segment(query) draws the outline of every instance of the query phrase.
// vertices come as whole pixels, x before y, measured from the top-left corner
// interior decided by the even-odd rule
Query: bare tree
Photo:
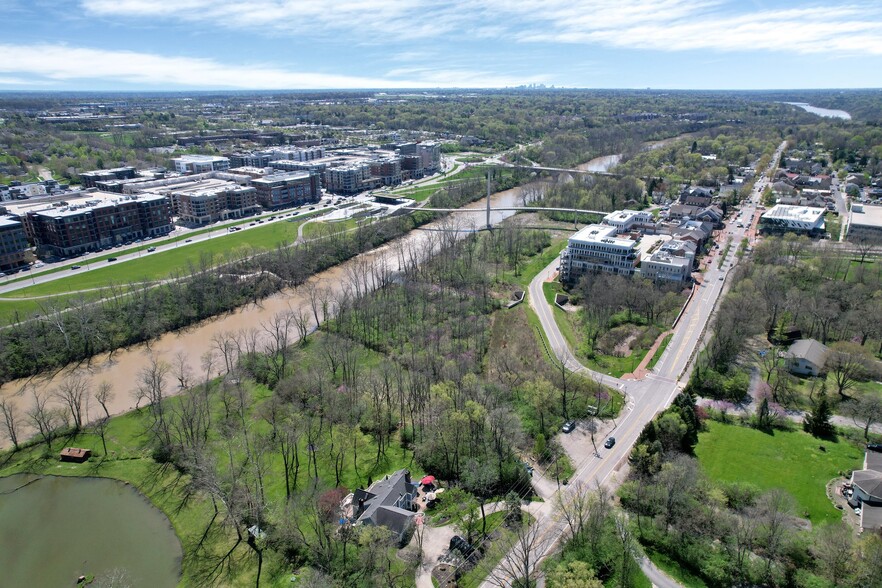
[[[175,353],[172,363],[175,378],[178,380],[180,389],[185,389],[190,387],[190,379],[192,376],[192,368],[190,367],[188,354],[184,350],[180,350]]]
[[[21,424],[21,416],[19,411],[17,405],[7,398],[0,398],[0,414],[2,414],[6,434],[8,438],[13,444],[14,450],[19,450],[18,435],[18,431]]]
[[[52,441],[59,427],[63,425],[65,413],[60,412],[47,406],[49,395],[43,394],[38,390],[34,388],[33,393],[33,404],[27,412],[28,417],[50,450]]]
[[[837,342],[832,347],[832,351],[825,365],[832,375],[837,387],[837,391],[841,398],[846,398],[845,392],[853,387],[856,382],[861,381],[869,375],[869,359],[866,350],[858,344],[850,342]]]
[[[843,411],[846,415],[851,416],[856,426],[863,428],[865,439],[869,441],[869,431],[872,426],[877,423],[882,422],[882,399],[873,394],[865,394],[842,404]]]
[[[531,588],[541,557],[547,547],[548,539],[540,530],[539,525],[522,524],[508,538],[500,542],[507,549],[507,553],[489,573],[486,580],[492,585],[501,588]]]
[[[88,383],[80,374],[74,374],[65,378],[53,394],[55,398],[64,403],[67,407],[71,416],[75,430],[79,431],[82,427],[84,421],[83,414],[83,404],[88,396]]]
[[[105,380],[100,383],[93,396],[105,412],[105,417],[109,419],[111,417],[107,404],[113,401],[114,393],[112,390],[112,384]]]

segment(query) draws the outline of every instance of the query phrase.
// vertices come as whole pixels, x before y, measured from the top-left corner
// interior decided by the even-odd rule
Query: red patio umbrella
[[[428,475],[423,478],[422,479],[420,483],[423,485],[428,485],[433,483],[436,479],[433,475]]]

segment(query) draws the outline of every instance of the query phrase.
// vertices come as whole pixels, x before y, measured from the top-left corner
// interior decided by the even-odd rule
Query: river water
[[[115,569],[129,581],[116,584],[137,587],[175,587],[178,583],[181,571],[182,547],[167,517],[131,486],[118,481],[104,478],[86,478],[17,474],[0,480],[0,586],[74,586],[79,575],[105,576]]]
[[[837,118],[845,120],[851,120],[851,116],[848,112],[841,110],[827,109],[813,106],[807,103],[797,102],[786,102],[784,103],[799,107],[808,112],[819,116],[833,118]]]

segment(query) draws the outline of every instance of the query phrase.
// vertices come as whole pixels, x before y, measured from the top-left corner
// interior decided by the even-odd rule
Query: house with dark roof
[[[792,344],[783,356],[787,361],[788,370],[792,373],[813,376],[817,376],[823,372],[824,365],[830,353],[830,349],[825,345],[814,339],[799,339]]]
[[[353,516],[356,524],[383,526],[387,527],[397,538],[400,543],[406,539],[414,523],[415,512],[412,510],[417,496],[418,485],[411,481],[410,471],[403,469],[397,471],[374,483],[367,490],[357,489],[353,495]]]
[[[862,530],[876,530],[882,528],[882,452],[873,451],[868,449],[865,454],[864,469],[853,471],[851,481],[852,494],[847,501],[853,507],[861,507],[860,524]]]

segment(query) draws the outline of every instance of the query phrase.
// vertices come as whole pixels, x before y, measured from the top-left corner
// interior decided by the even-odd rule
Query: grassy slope
[[[783,488],[795,498],[801,510],[808,512],[813,524],[838,520],[841,514],[825,495],[825,485],[840,473],[861,466],[863,454],[861,450],[843,441],[836,443],[820,440],[802,432],[776,432],[771,435],[749,428],[708,421],[708,431],[700,434],[696,454],[711,480],[722,482],[746,482],[762,489]],[[820,451],[819,446],[825,446],[825,451]]]

